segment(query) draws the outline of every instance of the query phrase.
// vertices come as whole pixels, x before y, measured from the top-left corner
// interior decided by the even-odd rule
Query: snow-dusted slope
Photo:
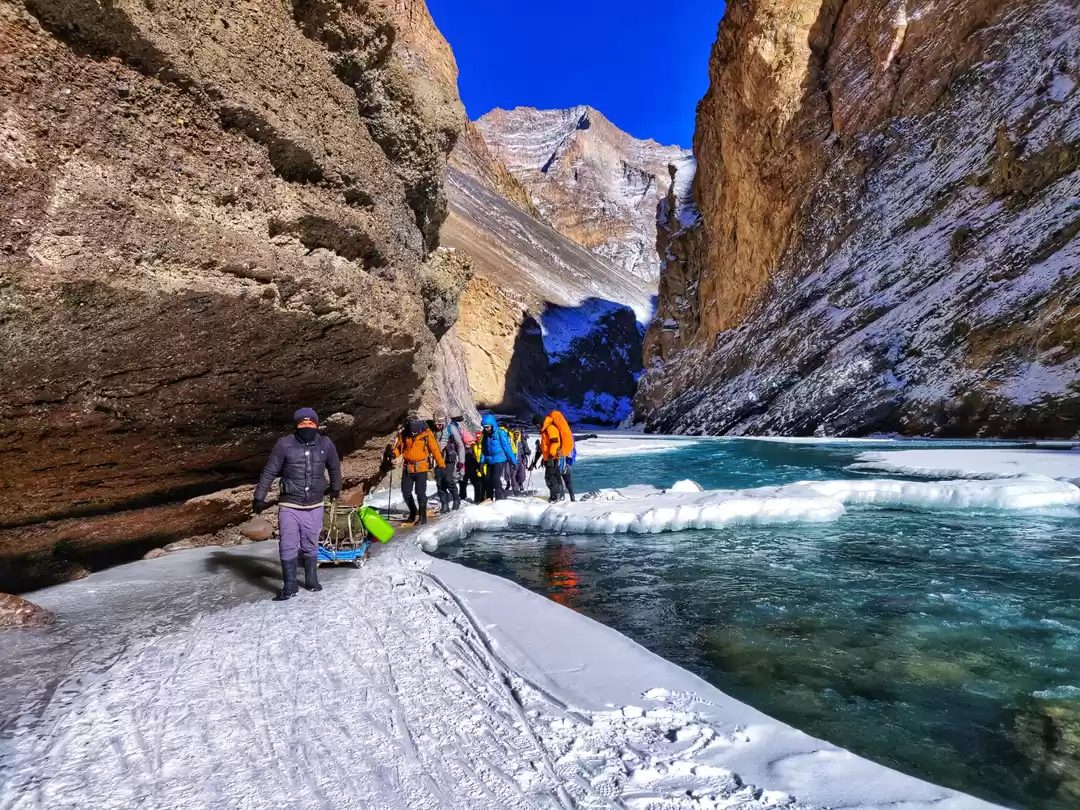
[[[585,106],[562,110],[538,110],[530,108],[491,111],[476,123],[492,151],[527,188],[542,216],[559,232],[649,283],[656,282],[660,265],[655,251],[657,206],[670,188],[668,165],[682,161],[690,154],[681,148],[636,139],[617,128],[598,111]]]
[[[694,191],[703,219],[676,241],[660,289],[658,315],[646,340],[646,372],[636,404],[638,415],[658,432],[855,435],[875,431],[913,434],[1071,437],[1080,425],[1080,32],[1075,0],[846,0],[784,0],[778,3],[729,4],[711,64],[712,89],[700,106],[694,152],[699,167]]]
[[[482,137],[475,133],[455,151],[448,182],[451,213],[442,233],[442,243],[471,255],[475,276],[462,297],[460,321],[455,329],[463,345],[470,387],[477,402],[504,410],[542,410],[558,405],[571,417],[591,422],[618,422],[628,414],[641,366],[641,325],[651,319],[652,297],[646,281],[580,246],[535,217],[521,201],[511,174],[487,149]]]

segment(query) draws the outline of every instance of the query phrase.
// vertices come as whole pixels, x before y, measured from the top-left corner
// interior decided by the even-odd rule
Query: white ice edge
[[[882,472],[921,478],[988,479],[1026,475],[1038,475],[1064,482],[1080,483],[1080,451],[1068,449],[1048,449],[1070,445],[1047,444],[1040,449],[978,448],[952,449],[918,449],[863,453],[856,457],[856,463],[849,465],[847,469],[871,472]]]
[[[145,800],[145,785],[157,786],[147,808],[270,806],[289,783],[289,806],[313,810],[374,804],[402,810],[431,806],[433,792],[456,807],[517,807],[530,804],[511,784],[543,797],[584,784],[599,784],[608,769],[626,773],[625,791],[648,796],[656,810],[761,810],[797,799],[800,807],[926,810],[987,810],[994,805],[890,770],[771,719],[612,630],[498,577],[427,557],[404,538],[378,550],[366,569],[324,571],[325,590],[282,605],[209,561],[226,553],[239,566],[270,566],[277,550],[269,543],[236,549],[198,549],[127,565],[32,595],[72,630],[114,621],[118,606],[144,605],[105,652],[62,658],[62,681],[39,724],[20,728],[0,755],[0,766],[11,765],[5,800],[34,795],[50,807],[131,806]],[[161,631],[150,606],[170,612],[176,603],[162,594],[176,587],[188,608],[231,589],[231,608],[198,611],[178,626]],[[490,794],[481,802],[471,781],[484,767]],[[393,791],[382,781],[396,773]]]
[[[863,479],[801,482],[784,486],[739,490],[688,491],[687,481],[663,493],[648,485],[604,490],[583,496],[578,502],[551,504],[537,498],[516,498],[468,507],[415,534],[416,543],[430,552],[443,543],[459,541],[474,532],[534,529],[548,532],[597,534],[648,533],[721,528],[732,525],[752,525],[835,521],[844,514],[846,505],[858,504],[923,509],[1030,509],[1080,506],[1080,487],[1037,474],[989,480],[914,481]]]

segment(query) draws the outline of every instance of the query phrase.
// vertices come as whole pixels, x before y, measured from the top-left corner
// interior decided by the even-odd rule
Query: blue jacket
[[[482,423],[483,427],[491,426],[494,430],[490,436],[485,430],[482,440],[482,454],[481,463],[491,464],[504,463],[508,462],[516,465],[517,457],[514,451],[509,437],[499,427],[496,419],[493,415],[489,414],[483,417]]]

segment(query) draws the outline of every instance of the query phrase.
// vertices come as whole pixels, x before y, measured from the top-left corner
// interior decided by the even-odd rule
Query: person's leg
[[[455,468],[449,472],[448,476],[450,493],[452,502],[452,509],[455,511],[460,509],[461,502],[461,498],[459,494],[459,478],[462,474],[459,469]]]
[[[569,496],[571,502],[575,502],[575,497],[573,485],[571,468],[567,466],[564,473],[562,473],[562,479],[566,490]]]
[[[321,591],[323,587],[319,584],[317,574],[318,566],[318,541],[322,528],[324,507],[309,510],[296,510],[300,513],[300,554],[302,558],[305,575],[305,587],[310,591]]]
[[[453,483],[448,478],[446,467],[435,470],[437,494],[440,504],[440,514],[445,513],[449,511],[450,495],[450,489]]]
[[[427,495],[428,475],[426,471],[422,473],[416,473],[416,480],[415,484],[417,500],[419,509],[419,520],[420,524],[427,524]]]
[[[279,509],[279,555],[281,562],[283,581],[283,588],[275,598],[275,601],[283,601],[290,598],[296,594],[298,589],[296,581],[297,561],[300,549],[301,528],[299,518],[297,514],[300,510],[295,510],[283,507]]]
[[[496,501],[507,498],[504,487],[504,473],[505,463],[494,463],[489,466],[490,474],[492,481],[491,485],[494,491],[493,496]]]
[[[550,501],[555,502],[560,500],[564,497],[563,486],[563,481],[558,468],[558,462],[555,458],[544,462],[545,466],[545,478],[549,491],[549,497]]]
[[[417,516],[417,506],[412,494],[413,486],[413,475],[403,469],[401,484],[401,491],[406,505],[409,511],[407,522],[412,522],[416,520]]]
[[[525,462],[521,460],[515,469],[515,490],[517,494],[522,495],[524,494],[524,487],[526,478],[527,466]]]
[[[467,489],[469,481],[468,477],[466,475],[462,474],[459,484],[459,501],[467,500]]]

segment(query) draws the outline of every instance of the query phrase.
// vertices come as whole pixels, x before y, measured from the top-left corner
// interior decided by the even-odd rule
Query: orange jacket
[[[573,455],[574,443],[573,434],[565,418],[560,411],[555,410],[549,413],[542,424],[540,436],[542,457],[545,461],[562,457],[569,458]]]
[[[560,454],[561,438],[559,430],[552,420],[548,416],[545,420],[541,429],[540,436],[541,451],[543,458],[546,461],[558,458]]]
[[[428,472],[431,468],[430,459],[434,458],[437,466],[441,468],[445,467],[445,463],[435,438],[430,429],[426,429],[421,433],[412,437],[406,437],[403,433],[399,434],[394,450],[395,458],[400,456],[404,458],[406,472],[411,473],[421,473]]]

